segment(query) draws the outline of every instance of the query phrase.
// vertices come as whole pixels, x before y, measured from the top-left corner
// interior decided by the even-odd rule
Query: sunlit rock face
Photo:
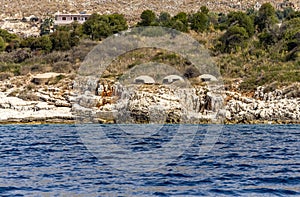
[[[89,92],[96,92],[96,96],[91,94],[81,96],[78,102],[79,106],[89,108],[93,107],[96,112],[94,116],[90,112],[88,120],[95,122],[100,122],[105,123],[109,122],[114,123],[151,123],[155,124],[172,123],[191,123],[210,122],[214,119],[222,118],[223,98],[219,86],[209,86],[206,82],[196,86],[190,83],[190,81],[179,73],[172,67],[162,64],[146,63],[148,64],[138,66],[128,71],[121,76],[118,81],[114,81],[101,79],[96,86],[95,91]],[[93,103],[93,106],[89,105]]]
[[[299,122],[300,116],[300,103],[299,94],[300,86],[299,82],[294,84],[280,89],[276,89],[272,91],[267,91],[265,87],[259,86],[254,93],[253,97],[247,97],[240,94],[241,93],[227,91],[225,95],[230,98],[226,104],[226,118],[228,122],[235,123],[295,123]]]
[[[99,93],[103,96],[90,96],[89,98],[83,97],[80,101],[81,106],[91,107],[90,103],[94,103],[94,108],[97,112],[97,118],[104,119],[107,117],[107,112],[111,112],[114,118],[111,121],[118,123],[193,123],[204,121],[210,122],[210,120],[220,114],[223,106],[223,97],[208,91],[207,87],[193,88],[181,88],[174,86],[141,84],[135,85],[137,84],[125,87],[119,84],[107,86],[111,89],[106,89],[103,85],[103,92]],[[111,94],[107,94],[107,92],[111,92]],[[103,118],[101,115],[103,111]]]

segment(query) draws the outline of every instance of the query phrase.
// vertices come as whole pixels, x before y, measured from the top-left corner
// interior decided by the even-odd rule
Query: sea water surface
[[[197,150],[204,134],[199,130],[193,141],[187,149],[173,161],[149,171],[129,172],[117,169],[93,154],[84,143],[83,139],[75,125],[5,125],[0,127],[0,196],[294,196],[300,196],[300,125],[229,125],[223,127],[217,141],[208,154],[202,155]],[[155,141],[150,137],[144,138],[132,144],[135,152],[142,152],[161,148],[160,143],[167,143],[166,137],[171,139],[174,135],[170,132],[175,125],[169,125],[167,131],[156,135]],[[118,138],[122,138],[122,134],[118,133],[110,125],[103,126],[108,137],[114,139],[117,144]]]

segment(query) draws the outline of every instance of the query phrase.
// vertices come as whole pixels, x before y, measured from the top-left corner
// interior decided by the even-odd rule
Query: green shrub
[[[264,3],[260,8],[258,12],[258,14],[255,19],[255,26],[256,24],[258,29],[261,33],[264,29],[269,29],[273,27],[278,21],[274,7],[270,4],[272,3]]]
[[[138,24],[140,26],[149,26],[156,25],[156,16],[154,12],[150,10],[146,10],[142,12],[140,16],[141,20]]]
[[[6,44],[3,38],[0,36],[0,52],[4,51]]]
[[[5,42],[8,43],[12,41],[13,40],[18,40],[19,38],[16,34],[12,34],[7,31],[8,30],[0,29],[0,37],[2,37]]]
[[[33,41],[31,44],[31,48],[32,50],[36,50],[39,49],[44,51],[48,53],[52,50],[52,42],[49,36],[48,35],[44,35],[40,37],[39,37],[34,40]]]
[[[87,35],[89,35],[92,40],[97,40],[108,37],[109,36],[120,31],[126,30],[128,28],[127,23],[123,15],[118,14],[106,15],[100,15],[95,13],[91,15],[89,19],[83,24],[83,33]]]
[[[51,43],[52,41],[52,46],[53,50],[64,51],[70,50],[71,49],[70,36],[70,32],[64,31],[56,31],[50,35]]]
[[[190,20],[191,24],[191,29],[196,31],[197,32],[203,32],[208,29],[209,25],[209,19],[208,15],[202,12],[198,12],[192,15]]]

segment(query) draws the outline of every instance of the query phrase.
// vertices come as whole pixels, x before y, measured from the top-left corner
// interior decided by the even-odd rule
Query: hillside
[[[274,0],[270,1],[262,0],[246,0],[248,1],[234,0],[208,1],[202,0],[142,0],[144,1],[138,0],[88,0],[90,1],[82,0],[37,0],[33,1],[25,0],[2,0],[0,3],[1,11],[0,20],[7,17],[20,18],[24,16],[28,16],[33,14],[40,17],[51,15],[59,11],[68,13],[84,11],[91,13],[97,12],[101,14],[108,14],[117,12],[124,15],[128,21],[136,21],[139,17],[142,11],[148,9],[155,11],[157,13],[164,11],[175,14],[181,11],[190,12],[197,12],[201,6],[206,5],[211,11],[226,13],[235,10],[246,10],[253,7],[256,3],[262,4],[266,2],[271,2],[274,7],[279,7],[283,2],[283,0]],[[296,7],[294,8],[300,7],[300,0],[288,0]]]
[[[198,11],[181,12],[173,16],[174,10],[158,15],[159,10],[154,7],[142,6],[145,11],[140,15],[136,12],[126,12],[127,21],[121,14],[93,14],[89,20],[83,24],[74,23],[70,25],[57,27],[54,32],[50,32],[50,25],[44,22],[41,27],[41,36],[33,37],[26,37],[0,29],[0,123],[29,122],[72,122],[79,117],[84,121],[106,123],[144,123],[162,121],[169,123],[209,123],[215,115],[229,123],[298,123],[300,118],[300,31],[300,12],[289,8],[282,10],[275,9],[270,3],[262,5],[259,10],[221,14],[209,10],[204,6]],[[195,63],[158,46],[151,49],[130,50],[132,42],[117,42],[113,45],[109,44],[108,54],[114,54],[116,49],[124,49],[129,50],[111,63],[103,73],[101,80],[97,79],[93,82],[81,80],[74,82],[75,76],[80,76],[81,70],[91,72],[91,68],[81,69],[86,58],[90,56],[89,52],[100,43],[107,43],[107,37],[115,34],[115,39],[123,37],[121,31],[127,30],[133,24],[139,26],[154,26],[136,32],[132,30],[126,31],[130,34],[139,32],[142,36],[141,41],[155,37],[155,42],[160,43],[169,42],[169,38],[180,38],[178,33],[163,37],[164,31],[155,31],[157,26],[172,28],[199,41],[209,52],[199,64]],[[214,90],[206,87],[206,77],[201,78],[202,75],[213,74],[217,82],[219,78],[213,70],[198,70],[196,65],[203,65],[209,69],[208,55],[214,60],[222,78],[222,86],[212,83],[212,87],[216,87],[217,93],[225,85],[222,95],[215,94]],[[194,87],[187,89],[183,79],[169,85],[164,83],[166,77],[177,75],[171,68],[176,70]],[[68,5],[63,6],[49,0],[49,14],[58,7],[63,7],[69,12],[82,10],[88,6],[72,8]],[[128,94],[127,89],[118,82],[122,75],[129,76],[130,88],[139,88]],[[149,72],[146,62],[156,62],[170,67]],[[145,82],[136,83],[136,76],[142,76],[145,72],[152,80],[152,86]],[[109,9],[116,9],[117,2],[110,2]],[[124,74],[129,70],[136,70],[138,75]],[[180,39],[180,44],[171,47],[181,47],[187,39]],[[173,5],[179,10],[181,6],[191,6],[192,4]],[[76,84],[82,92],[77,98]],[[117,12],[124,13],[126,5]],[[101,50],[101,55],[107,55],[105,51]],[[105,2],[98,8],[104,9]],[[98,68],[98,60],[94,60],[97,64],[94,68]],[[25,6],[19,6],[17,12]],[[134,16],[140,20],[134,22]],[[163,1],[167,6],[170,2]],[[12,25],[16,22],[9,20]],[[84,86],[89,83],[91,87]]]

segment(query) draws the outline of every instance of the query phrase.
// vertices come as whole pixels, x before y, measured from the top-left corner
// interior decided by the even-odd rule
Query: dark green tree
[[[291,13],[285,18],[288,20],[295,18],[300,18],[300,11],[295,11]]]
[[[281,43],[283,43],[282,48],[282,50],[290,52],[289,53],[287,56],[287,60],[292,60],[296,58],[294,57],[298,57],[300,50],[300,17],[298,18],[294,18],[283,23],[280,29],[280,34],[279,38],[281,39]]]
[[[171,16],[168,12],[161,12],[159,16],[159,17],[158,21],[161,26],[166,26],[167,28],[170,24]]]
[[[276,34],[275,29],[271,29],[273,30],[265,30],[258,35],[258,37],[260,41],[260,43],[262,46],[264,48],[269,47],[267,46],[275,44],[278,40],[278,38]]]
[[[90,36],[92,40],[97,40],[108,37],[109,36],[120,31],[126,30],[128,28],[127,23],[123,15],[118,14],[106,15],[92,14],[90,18],[83,24],[83,33]]]
[[[174,20],[176,21],[172,21],[171,28],[176,30],[179,31],[184,32],[188,32],[188,28],[187,25],[185,25],[182,21],[178,20]]]
[[[175,15],[172,19],[174,20],[178,20],[182,22],[184,24],[188,24],[188,17],[186,13],[184,12],[179,12],[179,13]]]
[[[6,30],[2,29],[0,29],[0,35],[5,42],[8,43],[9,43],[13,40],[19,39],[19,37],[15,34],[10,33]]]
[[[228,28],[227,19],[228,21],[227,15],[223,13],[219,13],[218,16],[217,25],[214,27],[217,29],[224,30]]]
[[[208,15],[209,11],[209,9],[205,6],[201,6],[200,8],[200,12],[204,14]]]
[[[50,35],[43,35],[43,36],[36,38],[31,45],[31,49],[34,50],[39,49],[44,51],[48,53],[49,52],[52,50],[52,42],[49,36]]]
[[[40,27],[40,35],[45,35],[50,33],[51,29],[53,29],[54,21],[52,18],[48,17],[45,19],[44,19]]]
[[[235,25],[230,27],[229,27],[225,34],[220,38],[220,46],[218,46],[221,52],[229,53],[238,50],[238,48],[242,48],[245,43],[245,42],[249,37],[248,33],[247,32],[244,27],[241,27],[237,25]]]
[[[117,33],[121,31],[123,31],[127,29],[128,29],[127,21],[126,20],[123,15],[119,14],[111,14],[113,15],[109,15],[109,24],[111,28],[111,32],[113,33]]]
[[[18,49],[20,46],[20,40],[18,39],[14,39],[12,40],[8,43],[8,44],[5,49],[7,52],[12,52],[14,50]]]
[[[288,18],[294,14],[295,12],[295,10],[293,8],[289,7],[288,7],[284,9],[283,12],[283,16],[284,18]]]
[[[170,27],[179,31],[184,32],[188,32],[188,17],[186,13],[184,12],[180,12],[171,19],[171,23]]]
[[[198,12],[196,13],[191,16],[190,23],[191,29],[196,31],[197,32],[202,32],[208,29],[209,25],[209,19],[208,15],[202,12]]]
[[[50,37],[52,44],[52,48],[53,50],[64,51],[71,49],[70,36],[70,32],[64,31],[56,31],[50,35]]]
[[[257,28],[259,32],[261,32],[265,29],[271,29],[278,21],[274,7],[269,3],[264,3],[261,7],[258,12],[258,14],[255,19],[255,25],[257,25]]]
[[[137,24],[140,26],[149,26],[156,25],[156,16],[154,12],[150,10],[146,10],[142,12],[140,17],[141,19],[141,21]]]
[[[23,48],[32,48],[32,45],[35,40],[36,40],[36,37],[31,36],[29,37],[24,38],[21,40],[20,47]]]
[[[238,25],[236,26],[242,27],[246,30],[250,38],[254,33],[254,22],[248,15],[243,12],[237,11],[239,12],[230,12],[227,17],[228,17],[227,22],[228,27]]]

